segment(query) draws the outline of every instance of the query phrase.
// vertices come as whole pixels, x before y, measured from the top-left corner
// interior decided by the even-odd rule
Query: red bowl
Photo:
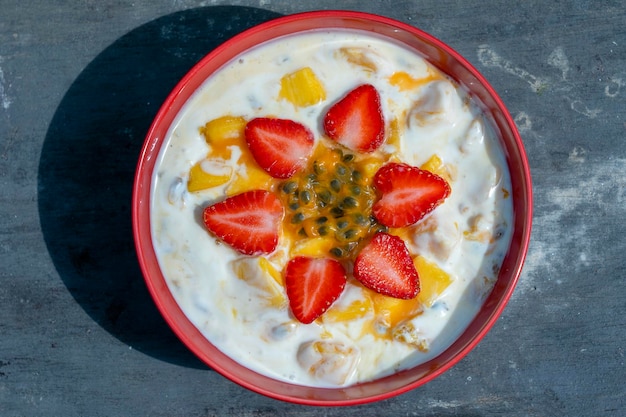
[[[357,12],[339,11],[319,11],[286,16],[256,26],[230,39],[203,58],[178,84],[165,101],[148,132],[139,160],[134,184],[132,208],[134,238],[139,261],[148,288],[160,312],[177,335],[193,353],[213,369],[233,381],[255,392],[277,399],[301,404],[334,406],[361,404],[384,399],[404,393],[430,381],[452,367],[474,348],[494,324],[506,305],[518,280],[529,244],[532,216],[532,196],[530,171],[523,144],[510,115],[498,95],[485,79],[470,63],[451,48],[436,38],[414,27],[385,17]],[[259,44],[281,36],[320,28],[361,30],[383,35],[401,42],[418,52],[439,69],[467,88],[491,118],[504,151],[511,177],[514,218],[512,240],[493,290],[470,325],[454,343],[437,357],[416,367],[373,381],[342,388],[315,388],[291,384],[262,375],[249,369],[235,361],[212,345],[187,318],[181,310],[169,290],[158,264],[152,242],[150,209],[151,181],[156,159],[170,127],[181,108],[199,86],[217,70],[237,55]]]

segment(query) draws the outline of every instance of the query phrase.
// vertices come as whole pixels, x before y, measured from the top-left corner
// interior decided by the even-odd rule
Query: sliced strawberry
[[[297,256],[289,261],[285,269],[285,286],[291,309],[294,315],[300,322],[307,324],[312,322],[324,313],[341,294],[346,284],[346,271],[338,261],[328,258],[315,258],[303,256]]]
[[[245,130],[245,136],[247,144],[256,162],[267,172],[275,178],[288,178],[306,166],[307,160],[313,149],[314,139],[312,132],[305,126],[292,120],[272,118],[255,118],[247,123]]]
[[[363,285],[381,294],[401,299],[412,299],[419,293],[420,287],[418,273],[408,250],[402,238],[379,231],[361,251],[355,260],[353,274]]]
[[[373,205],[373,214],[378,221],[387,227],[404,227],[415,223],[433,210],[447,198],[451,191],[450,187],[444,179],[428,171],[402,163],[388,163],[379,169],[374,178],[374,186],[381,194],[381,198]]]
[[[323,126],[327,135],[332,139],[352,150],[364,152],[371,152],[377,149],[384,141],[384,119],[380,102],[380,97],[375,87],[369,84],[364,84],[351,91],[343,98],[332,106],[324,117]]]
[[[273,193],[263,190],[254,190],[238,194],[220,202],[205,208],[203,214],[203,221],[209,231],[236,250],[247,255],[255,255],[263,253],[270,253],[274,251],[278,242],[279,228],[284,212],[283,208],[278,198]]]

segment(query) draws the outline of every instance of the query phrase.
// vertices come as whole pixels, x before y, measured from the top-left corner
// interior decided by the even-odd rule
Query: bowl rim
[[[139,157],[134,179],[132,197],[132,223],[136,254],[148,290],[162,316],[180,340],[199,358],[212,369],[234,382],[254,392],[283,401],[307,405],[339,406],[363,404],[386,399],[405,393],[434,379],[457,364],[480,342],[497,321],[509,300],[519,279],[530,243],[533,205],[531,173],[523,142],[512,118],[502,100],[482,74],[466,59],[445,43],[416,27],[388,17],[364,12],[339,10],[324,10],[298,13],[275,18],[248,29],[227,40],[204,56],[174,87],[158,111],[147,133]],[[311,21],[322,25],[321,29],[346,29],[345,25],[370,25],[371,31],[384,35],[398,34],[422,43],[453,65],[470,79],[470,86],[476,84],[481,92],[478,96],[472,88],[470,94],[484,104],[487,98],[487,112],[496,118],[495,123],[499,129],[505,129],[512,142],[509,147],[503,146],[513,185],[512,192],[522,203],[514,207],[514,231],[511,245],[503,263],[507,262],[508,268],[501,270],[494,288],[479,313],[486,312],[481,320],[474,319],[458,340],[440,355],[420,366],[373,381],[342,388],[315,388],[286,383],[257,373],[238,363],[212,345],[186,317],[175,301],[160,270],[152,244],[150,214],[151,183],[155,164],[170,127],[184,104],[207,77],[201,75],[207,71],[210,76],[236,55],[261,43],[253,40],[261,37],[268,41],[278,37],[267,33],[280,33],[281,28],[291,28],[290,34],[312,30]],[[384,391],[372,389],[392,381],[396,382],[391,389]],[[454,351],[444,363],[436,363],[448,351]],[[467,332],[473,335],[468,341],[459,342]],[[441,68],[437,63],[431,62],[453,78],[457,78]],[[504,273],[509,278],[504,281],[499,278]],[[206,343],[197,340],[199,333]],[[498,297],[493,296],[498,287]]]

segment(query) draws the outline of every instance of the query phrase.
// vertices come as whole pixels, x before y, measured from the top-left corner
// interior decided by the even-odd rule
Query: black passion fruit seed
[[[364,215],[360,213],[356,213],[353,217],[354,222],[360,226],[365,226],[369,225],[369,221]]]
[[[307,204],[311,201],[311,194],[308,190],[304,190],[300,192],[300,201],[304,204],[306,205]]]
[[[340,229],[344,229],[349,226],[350,223],[348,221],[344,220],[341,220],[337,222],[337,228]]]
[[[349,197],[344,198],[341,204],[342,208],[354,208],[358,206],[358,201],[353,197],[349,196]]]
[[[281,188],[283,192],[288,194],[291,193],[296,190],[298,186],[296,182],[294,181],[288,181],[283,184]]]
[[[291,222],[294,224],[298,224],[302,222],[305,218],[305,216],[302,212],[298,212],[292,217]]]
[[[330,210],[330,214],[334,217],[336,218],[343,217],[345,213],[343,209],[342,208],[337,206],[338,207],[332,207]]]
[[[318,199],[326,204],[328,204],[331,202],[332,198],[330,191],[323,189],[324,190],[319,190],[316,192],[316,196]]]
[[[357,231],[354,229],[348,229],[350,230],[346,230],[343,234],[343,237],[347,240],[349,240],[353,238],[357,235]]]

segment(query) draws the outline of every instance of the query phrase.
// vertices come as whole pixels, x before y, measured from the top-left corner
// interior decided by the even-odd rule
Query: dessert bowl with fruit
[[[414,27],[383,17],[356,12],[326,11],[287,16],[262,24],[233,38],[207,55],[180,82],[159,111],[145,141],[134,184],[133,219],[136,248],[146,283],[161,313],[182,341],[210,367],[243,386],[270,397],[304,404],[343,405],[371,402],[403,393],[433,379],[459,361],[484,337],[504,308],[518,280],[529,242],[532,206],[530,172],[521,140],[509,113],[491,86],[469,63],[445,44]]]

